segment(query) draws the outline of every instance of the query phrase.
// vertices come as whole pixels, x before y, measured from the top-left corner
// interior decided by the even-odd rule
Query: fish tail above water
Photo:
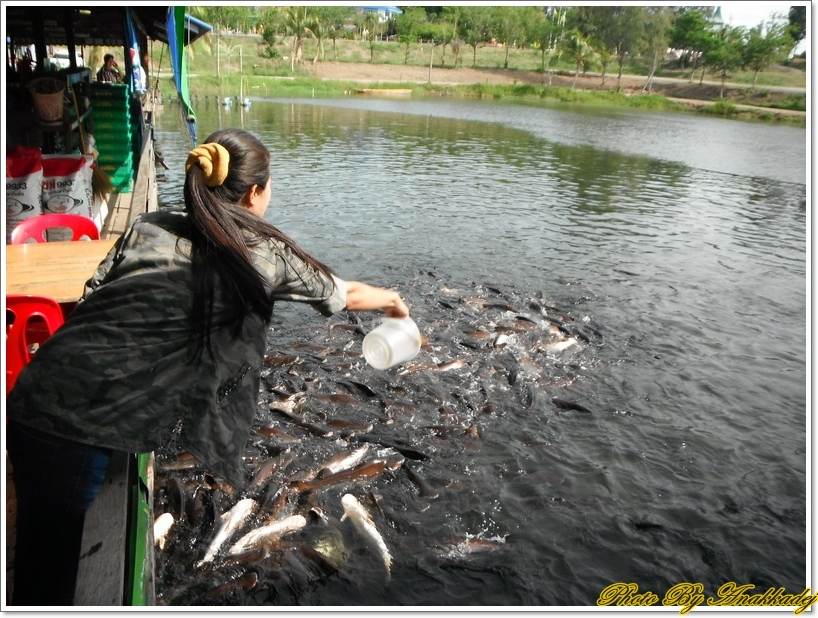
[[[391,554],[383,538],[378,531],[369,514],[353,495],[347,494],[342,497],[341,501],[344,511],[344,515],[342,519],[349,518],[358,532],[371,544],[375,547],[385,567],[387,582],[391,575],[391,569],[393,561]]]

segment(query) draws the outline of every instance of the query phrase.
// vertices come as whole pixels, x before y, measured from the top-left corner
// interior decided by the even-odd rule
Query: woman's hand
[[[394,305],[389,307],[384,308],[384,312],[388,317],[397,318],[405,318],[409,316],[409,310],[407,306],[397,293],[396,291],[395,294]]]
[[[396,291],[377,287],[354,281],[347,281],[347,302],[346,309],[350,311],[359,311],[382,310],[388,317],[401,318],[409,317],[409,309]]]

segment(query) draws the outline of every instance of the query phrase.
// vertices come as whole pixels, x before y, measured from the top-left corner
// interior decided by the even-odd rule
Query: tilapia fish
[[[347,493],[341,500],[344,511],[344,515],[341,519],[349,518],[358,532],[376,549],[385,567],[387,580],[391,575],[392,557],[386,544],[376,527],[369,514],[353,495]]]
[[[221,524],[215,537],[209,546],[203,559],[195,564],[198,568],[207,563],[212,562],[221,547],[246,521],[252,514],[257,506],[256,501],[250,498],[245,498],[236,503],[232,508],[221,516]]]
[[[303,528],[306,524],[306,519],[300,515],[296,515],[277,521],[273,522],[255,529],[247,533],[232,546],[228,552],[229,555],[236,555],[249,550],[268,546],[271,543],[286,534]]]

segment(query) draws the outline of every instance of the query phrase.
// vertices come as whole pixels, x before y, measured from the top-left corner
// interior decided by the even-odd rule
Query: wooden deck
[[[107,199],[108,213],[101,231],[101,238],[116,238],[124,234],[136,216],[142,213],[154,211],[158,208],[158,195],[152,129],[148,129],[140,159],[137,177],[133,192],[129,193],[112,193]]]

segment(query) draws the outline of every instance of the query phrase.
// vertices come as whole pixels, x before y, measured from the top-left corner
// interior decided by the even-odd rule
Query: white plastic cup
[[[421,344],[421,337],[418,327],[412,319],[408,318],[384,318],[381,324],[365,336],[362,344],[364,357],[368,364],[377,370],[385,370],[410,360],[418,354]]]

